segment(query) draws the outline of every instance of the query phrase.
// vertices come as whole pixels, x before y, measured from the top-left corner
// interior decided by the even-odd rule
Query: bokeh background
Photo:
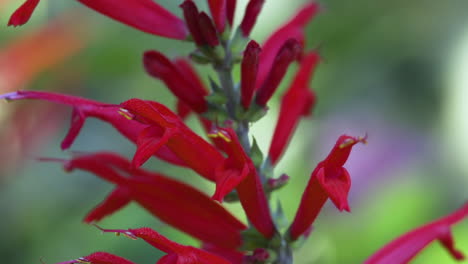
[[[352,213],[340,213],[329,203],[316,222],[311,238],[297,251],[295,263],[359,263],[387,242],[412,228],[447,214],[462,205],[468,199],[468,141],[465,136],[468,132],[468,3],[464,0],[407,0],[385,1],[361,0],[350,1],[323,0],[323,10],[307,28],[307,49],[319,49],[323,59],[311,84],[317,94],[318,103],[311,118],[302,122],[275,174],[287,173],[291,178],[290,184],[275,195],[272,201],[281,200],[286,214],[290,220],[294,215],[303,189],[314,167],[328,152],[339,134],[369,135],[369,144],[356,146],[347,164],[354,183],[350,194]],[[0,258],[3,263],[53,263],[79,257],[99,250],[118,254],[139,263],[154,263],[162,254],[142,241],[134,241],[102,233],[95,228],[81,223],[82,217],[108,194],[113,187],[90,174],[81,172],[65,173],[58,164],[35,162],[36,157],[70,157],[70,152],[61,152],[58,145],[67,128],[70,109],[37,102],[15,103],[0,102]],[[84,7],[75,1],[42,1],[28,25],[17,28],[6,28],[8,17],[22,2],[18,0],[0,0],[0,75],[0,93],[23,89],[62,91],[112,103],[118,103],[132,97],[156,100],[173,107],[175,100],[163,85],[145,74],[141,61],[143,51],[155,48],[171,56],[184,55],[190,51],[190,45],[145,34],[111,20]],[[89,119],[72,150],[89,152],[101,150],[112,150],[130,157],[135,148],[106,124]],[[100,223],[105,228],[130,228],[148,226],[181,243],[196,245],[196,241],[156,220],[136,205],[132,205]],[[254,39],[262,40],[293,14],[304,1],[270,1],[266,3],[253,34]],[[267,150],[276,119],[279,96],[270,103],[270,114],[252,127],[253,133],[263,149]],[[189,171],[171,167],[153,159],[146,166],[192,183],[210,193],[214,188]],[[455,263],[437,243],[433,243],[412,263]],[[468,254],[468,220],[453,227],[458,247]],[[179,15],[180,1],[159,1]],[[230,209],[243,218],[238,205],[229,205]],[[200,132],[196,119],[190,118],[188,123]],[[199,71],[205,79],[211,72],[201,67]],[[239,12],[247,2],[239,0]]]

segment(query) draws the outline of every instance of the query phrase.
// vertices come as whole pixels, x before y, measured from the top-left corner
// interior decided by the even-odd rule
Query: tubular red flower
[[[219,43],[217,32],[215,27],[212,22],[211,18],[204,12],[199,13],[198,22],[199,23],[201,32],[207,45],[214,47],[220,44]]]
[[[26,0],[12,15],[8,23],[8,26],[19,26],[25,24],[30,18],[33,12],[37,6],[39,2],[39,0]]]
[[[275,234],[275,229],[264,190],[256,169],[250,157],[246,154],[237,137],[235,132],[230,128],[217,128],[217,132],[212,132],[210,136],[220,140],[226,141],[223,147],[228,157],[216,176],[217,188],[213,199],[221,200],[231,189],[236,188],[242,206],[249,220],[256,229],[267,238],[271,238]]]
[[[238,248],[241,244],[240,232],[246,227],[219,204],[203,193],[188,185],[159,174],[140,169],[134,169],[129,161],[124,158],[112,153],[101,152],[77,157],[71,160],[63,162],[66,170],[79,169],[89,171],[106,180],[117,185],[116,190],[104,201],[87,215],[85,222],[97,221],[121,208],[131,200],[136,201],[152,214],[166,223],[179,229],[206,243],[212,243],[224,248]]]
[[[207,95],[207,92],[195,71],[187,61],[183,59],[179,59],[174,62],[171,61],[161,53],[157,51],[148,51],[144,53],[143,58],[144,67],[149,74],[154,77],[162,80],[175,96],[176,96],[196,112],[201,114],[207,110],[207,103],[204,97]]]
[[[89,255],[75,260],[57,263],[55,264],[72,264],[77,263],[81,264],[85,263],[94,264],[134,264],[134,262],[132,262],[124,258],[105,252],[96,252]]]
[[[343,166],[348,158],[353,146],[360,142],[366,143],[366,138],[356,138],[345,135],[341,135],[326,159],[319,163],[312,173],[304,192],[294,220],[289,229],[290,239],[295,240],[308,230],[318,215],[321,209],[329,197],[340,211],[345,210],[350,211],[347,198],[351,183],[349,175],[347,171]]]
[[[184,17],[188,28],[193,39],[198,46],[202,46],[206,44],[206,41],[202,33],[202,31],[199,22],[199,12],[197,7],[193,1],[191,0],[185,0],[180,6],[183,10]]]
[[[276,164],[282,155],[299,121],[300,117],[309,115],[312,107],[315,103],[315,94],[310,90],[309,85],[313,70],[314,70],[320,58],[316,52],[309,52],[301,61],[300,67],[291,85],[282,98],[281,106],[277,123],[271,142],[269,152],[269,157],[272,164]]]
[[[149,125],[140,135],[137,143],[138,147],[133,160],[135,166],[139,166],[145,162],[154,152],[158,151],[161,146],[165,145],[191,168],[198,173],[207,179],[212,181],[216,181],[215,172],[216,166],[224,161],[224,158],[218,150],[188,128],[178,116],[165,106],[156,102],[149,101],[145,101],[138,99],[131,99],[121,104],[122,107],[130,112],[136,118],[145,124]],[[160,127],[164,129],[161,131],[156,130]]]
[[[268,101],[274,93],[285,74],[289,66],[293,61],[297,59],[302,51],[302,47],[297,40],[292,38],[285,41],[283,45],[279,51],[269,72],[267,77],[262,85],[258,90],[256,94],[255,102],[260,106],[265,106]]]
[[[452,256],[455,260],[461,260],[465,259],[463,253],[455,248],[453,238],[450,230],[451,226],[459,222],[468,217],[468,203],[465,203],[462,207],[449,215],[415,229],[397,238],[380,249],[364,262],[366,264],[380,264],[407,263],[429,244],[435,240],[439,240],[441,243]]]
[[[183,40],[187,38],[188,34],[187,28],[182,20],[151,0],[122,0],[118,1],[108,0],[77,0],[92,9],[113,19],[123,23],[147,33],[170,38]],[[38,3],[38,0],[27,0],[11,17],[9,25],[21,25],[27,22]]]
[[[61,145],[61,149],[67,149],[71,146],[78,135],[87,117],[93,117],[109,123],[128,139],[136,144],[140,132],[147,126],[133,120],[130,120],[119,114],[119,107],[115,105],[107,104],[79,97],[50,92],[32,91],[18,91],[11,93],[0,95],[0,99],[13,100],[32,99],[36,99],[48,101],[60,104],[71,105],[73,109],[70,128]],[[187,165],[165,146],[164,146],[153,154],[159,158],[178,166],[185,166]]]
[[[241,70],[241,103],[244,109],[248,109],[252,100],[255,89],[255,85],[257,76],[258,68],[259,54],[260,56],[261,49],[258,43],[252,40],[248,44],[244,52],[244,56],[242,61]]]
[[[243,19],[240,25],[240,28],[244,37],[248,37],[250,34],[256,22],[258,16],[262,8],[265,1],[266,0],[250,0],[246,8],[245,14]]]
[[[235,12],[237,0],[226,0],[226,13],[228,22],[231,26],[233,25]]]
[[[226,11],[227,13],[226,6],[226,0],[208,0],[210,11],[217,29],[220,33],[224,32],[226,20]]]
[[[154,247],[168,254],[162,258],[156,263],[160,264],[174,264],[185,263],[216,264],[230,264],[230,262],[216,255],[210,253],[201,249],[196,248],[179,244],[168,239],[150,228],[144,227],[144,228],[121,230],[100,229],[105,232],[114,232],[121,233],[132,238],[134,237],[141,238]]]
[[[260,57],[259,68],[256,85],[257,89],[261,86],[268,74],[268,73],[272,66],[276,56],[284,41],[290,38],[296,38],[301,44],[304,39],[304,29],[307,24],[319,10],[319,4],[312,2],[301,8],[293,17],[293,18],[282,26],[269,37],[262,45],[262,53]]]

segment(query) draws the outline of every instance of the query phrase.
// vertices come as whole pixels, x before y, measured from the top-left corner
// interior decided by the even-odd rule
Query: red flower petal
[[[208,0],[208,2],[211,14],[213,18],[213,20],[216,25],[217,30],[221,33],[224,32],[225,25],[226,21],[226,0]]]
[[[249,220],[256,229],[267,238],[271,238],[275,232],[275,227],[270,212],[263,187],[254,165],[251,159],[245,152],[238,139],[236,134],[232,128],[218,128],[215,133],[210,133],[210,137],[215,137],[220,140],[226,141],[223,147],[228,157],[225,162],[229,164],[223,164],[222,170],[227,168],[227,173],[223,173],[217,174],[217,184],[214,199],[221,200],[232,188],[236,187],[240,202]]]
[[[243,19],[240,25],[240,28],[244,37],[248,37],[250,34],[256,22],[257,18],[259,14],[262,9],[265,0],[250,0],[246,8],[245,14]]]
[[[329,197],[335,205],[340,211],[344,210],[349,211],[347,198],[351,183],[349,175],[346,169],[342,167],[347,159],[353,146],[360,142],[365,142],[365,138],[354,138],[343,134],[337,141],[334,147],[325,160],[319,163],[312,173],[310,179],[302,196],[301,202],[298,209],[294,220],[289,229],[290,239],[295,240],[300,236],[305,234],[315,220],[326,201]]]
[[[285,74],[289,66],[293,61],[297,59],[302,51],[302,47],[296,39],[288,39],[283,45],[276,56],[273,64],[264,82],[257,91],[255,101],[259,106],[265,106],[268,101],[274,93]]]
[[[156,102],[149,101],[145,101],[138,99],[132,99],[122,103],[122,107],[126,109],[146,123],[150,125],[162,127],[167,131],[169,138],[166,145],[172,151],[191,168],[207,179],[213,181],[216,179],[215,174],[216,167],[223,162],[224,158],[215,147],[210,144],[187,127],[179,117],[165,106]],[[137,149],[136,157],[138,154],[142,149]],[[151,139],[145,135],[145,141]],[[155,135],[155,139],[159,139],[160,135]]]
[[[67,170],[78,169],[89,171],[106,180],[118,185],[117,190],[121,189],[118,194],[114,190],[113,197],[109,198],[90,214],[86,219],[100,220],[93,216],[106,215],[115,211],[116,205],[121,205],[120,201],[130,199],[137,202],[159,219],[207,243],[212,243],[224,248],[238,248],[241,244],[240,232],[247,227],[233,216],[218,203],[205,194],[188,185],[159,174],[140,169],[134,169],[129,161],[117,155],[103,152],[81,156],[64,162]]]
[[[146,71],[152,76],[160,79],[165,83],[172,93],[198,113],[202,113],[206,111],[207,105],[205,98],[207,92],[195,71],[187,61],[183,59],[178,59],[173,63],[161,53],[156,51],[148,51],[144,53],[143,60]]]
[[[306,5],[299,10],[293,18],[281,27],[270,36],[262,46],[262,53],[260,57],[259,71],[256,85],[257,89],[261,86],[267,76],[270,69],[281,46],[283,45],[284,41],[290,38],[294,38],[301,42],[304,38],[304,28],[310,20],[319,10],[319,4],[313,2]]]
[[[187,25],[189,29],[191,35],[193,39],[198,46],[202,46],[206,44],[206,41],[202,33],[199,22],[199,12],[197,7],[193,1],[191,0],[185,0],[180,6],[183,10],[184,17]]]
[[[96,222],[101,220],[105,217],[110,215],[126,206],[131,200],[129,195],[129,191],[125,188],[117,188],[101,203],[90,212],[87,215],[84,219],[84,222],[89,223]]]
[[[301,116],[305,116],[309,114],[312,107],[315,103],[315,95],[309,88],[309,84],[312,73],[319,60],[317,53],[311,52],[302,59],[300,67],[291,85],[284,95],[282,99],[280,111],[274,134],[271,141],[269,152],[269,157],[272,164],[276,164],[285,150],[292,135],[298,123]]]
[[[228,22],[231,26],[233,25],[235,12],[237,0],[226,0],[226,13]]]
[[[382,248],[365,261],[365,264],[392,264],[407,263],[429,244],[435,240],[439,240],[452,256],[455,260],[461,260],[465,259],[462,253],[454,247],[454,242],[450,230],[451,226],[468,217],[468,203],[464,203],[466,204],[461,208],[449,215],[430,223],[415,229],[397,238]]]
[[[113,0],[78,0],[83,4],[96,11],[123,23],[147,33],[170,38],[183,40],[187,38],[188,32],[184,21],[171,13],[158,4],[151,0],[121,0],[117,1]]]
[[[151,245],[160,250],[169,254],[157,263],[171,263],[176,264],[180,263],[207,264],[230,264],[230,262],[218,256],[203,250],[189,246],[179,244],[168,239],[157,232],[149,228],[137,228],[139,229],[119,230],[113,230],[101,229],[105,232],[116,232],[141,238]]]
[[[255,89],[255,85],[257,76],[258,68],[259,57],[261,50],[260,46],[256,42],[252,40],[248,44],[244,52],[244,56],[242,61],[241,70],[241,103],[245,110],[249,108]]]
[[[8,26],[19,26],[25,24],[30,18],[32,14],[37,6],[39,2],[39,0],[26,0],[12,15],[8,23]]]
[[[126,259],[109,253],[103,252],[96,252],[89,255],[75,260],[57,263],[55,264],[67,264],[80,263],[101,264],[134,264],[134,262],[132,262]]]
[[[66,136],[62,142],[62,149],[66,149],[69,148],[75,139],[83,125],[84,121],[87,117],[93,117],[109,123],[123,135],[131,141],[136,143],[139,134],[146,126],[133,120],[130,120],[119,114],[119,107],[114,105],[107,104],[79,97],[55,93],[50,92],[30,91],[18,91],[16,92],[0,95],[0,99],[3,98],[7,100],[38,99],[73,106],[74,108],[70,129]],[[174,153],[165,146],[163,146],[158,152],[154,153],[155,156],[175,165],[182,166],[186,166],[184,162],[177,157]]]
[[[212,22],[211,18],[204,12],[201,12],[198,17],[198,20],[200,27],[201,32],[206,42],[206,44],[212,47],[219,45],[219,41],[217,32],[215,27]]]

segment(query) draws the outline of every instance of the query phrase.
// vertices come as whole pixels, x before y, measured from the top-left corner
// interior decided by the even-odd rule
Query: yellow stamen
[[[128,110],[121,108],[120,108],[118,112],[118,113],[124,117],[129,120],[133,120],[133,116],[128,112]]]
[[[218,130],[216,130],[210,133],[208,133],[208,137],[213,138],[221,138],[225,141],[229,143],[230,141],[231,143],[231,138],[222,131]]]

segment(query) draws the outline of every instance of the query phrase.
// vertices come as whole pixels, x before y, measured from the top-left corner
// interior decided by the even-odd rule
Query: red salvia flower
[[[220,33],[224,32],[226,20],[227,16],[228,18],[227,10],[227,6],[226,0],[208,0],[210,11],[217,29]]]
[[[293,18],[278,29],[262,44],[262,52],[260,56],[258,76],[256,84],[257,90],[263,84],[268,74],[281,47],[286,39],[293,38],[302,43],[304,39],[304,28],[319,10],[319,4],[312,2],[303,7],[295,14]]]
[[[216,132],[210,134],[210,136],[218,138],[226,142],[225,150],[228,157],[225,162],[221,171],[217,175],[217,188],[214,199],[220,200],[231,190],[235,187],[239,196],[240,201],[249,220],[256,229],[267,238],[271,238],[275,232],[275,227],[273,223],[265,193],[260,179],[256,169],[251,159],[245,152],[233,130],[229,128],[219,128]]]
[[[207,103],[204,97],[207,95],[207,92],[192,66],[184,59],[179,59],[173,62],[171,61],[161,53],[157,51],[148,51],[144,53],[143,60],[146,71],[152,76],[162,80],[171,91],[177,97],[197,113],[204,113],[207,109]]]
[[[250,0],[248,4],[247,5],[243,20],[242,21],[240,25],[240,28],[242,33],[244,37],[248,37],[250,34],[256,22],[257,18],[259,14],[262,9],[265,0]]]
[[[368,264],[382,264],[403,263],[407,263],[412,259],[431,242],[438,240],[456,260],[461,260],[465,259],[463,254],[459,250],[455,249],[452,235],[450,230],[451,226],[459,222],[468,217],[468,203],[465,203],[462,207],[449,215],[408,232],[389,243],[375,253],[363,263]]]
[[[212,22],[211,18],[204,12],[199,13],[198,21],[200,26],[201,32],[207,45],[211,47],[215,47],[215,46],[219,45],[219,40],[218,38],[216,29]]]
[[[151,0],[121,0],[117,1],[111,0],[77,0],[81,3],[96,11],[123,23],[147,33],[165,37],[183,40],[187,38],[188,34],[187,28],[182,20]],[[12,16],[8,25],[13,25],[17,26],[26,23],[37,5],[38,0],[27,0]]]
[[[285,74],[289,66],[293,61],[297,59],[302,51],[302,47],[296,39],[291,38],[284,42],[283,46],[280,49],[277,54],[273,64],[265,80],[258,90],[256,94],[255,101],[258,105],[264,107],[275,91]]]
[[[235,12],[237,0],[226,0],[226,14],[229,25],[233,26]]]
[[[343,166],[348,158],[352,148],[356,144],[360,142],[365,143],[366,138],[356,138],[345,135],[341,135],[326,159],[319,163],[312,173],[304,192],[294,220],[289,229],[290,239],[295,240],[301,235],[308,230],[316,218],[326,201],[330,198],[337,208],[341,211],[343,210],[350,211],[347,199],[348,194],[351,184],[349,174]]]
[[[114,232],[122,234],[131,238],[141,238],[154,247],[168,254],[161,259],[156,263],[165,264],[178,264],[182,263],[193,264],[231,264],[230,262],[219,256],[210,253],[201,249],[196,248],[179,244],[168,239],[152,229],[143,227],[145,228],[122,230],[100,229],[105,232]]]
[[[96,252],[87,256],[79,258],[74,260],[57,263],[55,264],[76,264],[74,263],[85,264],[135,264],[135,263],[124,258],[105,252]]]
[[[191,0],[185,0],[180,6],[183,10],[184,17],[189,30],[191,35],[198,46],[202,46],[206,44],[206,41],[202,33],[201,25],[199,23],[199,12],[197,7],[193,1]]]
[[[83,98],[55,93],[50,92],[30,91],[19,91],[2,95],[0,97],[9,100],[36,99],[73,106],[73,110],[70,128],[61,145],[61,149],[67,149],[71,146],[78,135],[85,122],[86,118],[91,117],[97,118],[110,124],[115,128],[123,135],[131,141],[137,143],[138,135],[147,127],[138,122],[126,118],[119,113],[120,107]],[[179,166],[185,166],[184,162],[165,146],[163,146],[158,151],[152,154],[166,161]]]
[[[297,124],[301,116],[306,116],[310,114],[311,109],[315,102],[315,94],[309,89],[309,85],[312,73],[319,60],[319,55],[315,52],[309,52],[301,61],[300,67],[289,88],[284,95],[282,99],[279,115],[275,130],[271,142],[269,152],[269,159],[272,164],[276,164],[285,150]]]
[[[255,85],[257,76],[259,56],[261,51],[259,44],[252,40],[248,44],[245,50],[241,66],[241,103],[244,109],[248,109],[252,100],[255,89]]]
[[[179,117],[165,106],[156,102],[140,100],[141,99],[131,99],[121,104],[122,107],[130,112],[133,116],[129,116],[129,118],[135,118],[148,126],[140,133],[137,143],[138,147],[133,160],[136,167],[140,166],[152,155],[165,145],[192,169],[207,179],[215,182],[215,169],[217,165],[222,163],[224,158],[218,150],[187,127]],[[163,128],[162,132],[159,128]]]
[[[240,232],[246,227],[219,204],[203,193],[190,186],[160,174],[154,173],[141,169],[132,168],[131,162],[122,157],[112,153],[102,152],[79,156],[67,161],[61,161],[67,171],[78,169],[88,171],[107,181],[116,184],[117,188],[99,205],[92,210],[85,218],[85,222],[89,223],[98,221],[120,209],[133,200],[137,202],[152,214],[166,223],[206,243],[213,244],[223,248],[235,249],[241,245]]]

